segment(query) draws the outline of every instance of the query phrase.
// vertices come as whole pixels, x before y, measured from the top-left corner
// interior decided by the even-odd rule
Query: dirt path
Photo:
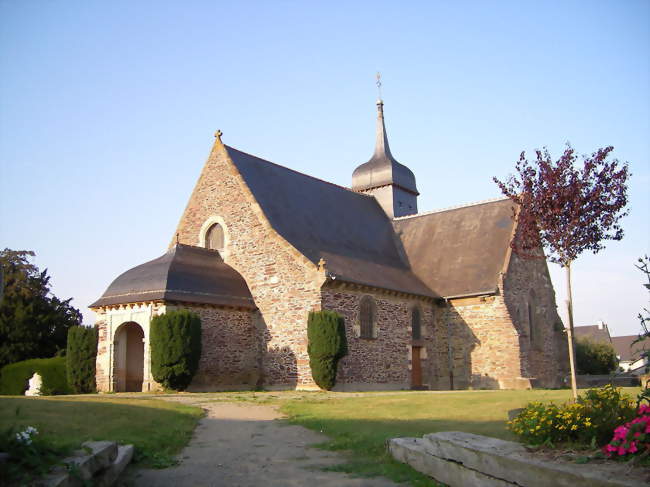
[[[338,454],[308,447],[312,444],[325,441],[327,437],[299,426],[289,425],[275,420],[282,416],[271,406],[236,403],[204,403],[199,404],[207,411],[206,417],[201,420],[190,443],[182,452],[180,465],[163,470],[131,469],[125,479],[127,485],[143,486],[204,487],[222,486],[235,487],[269,486],[286,487],[298,486],[321,487],[392,487],[398,485],[384,478],[363,479],[336,472],[323,472],[322,467],[344,462]]]

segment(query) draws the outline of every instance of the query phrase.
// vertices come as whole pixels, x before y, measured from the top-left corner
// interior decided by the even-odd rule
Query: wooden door
[[[420,355],[421,347],[412,347],[412,358],[411,362],[412,370],[412,388],[422,388],[422,377],[421,360]]]

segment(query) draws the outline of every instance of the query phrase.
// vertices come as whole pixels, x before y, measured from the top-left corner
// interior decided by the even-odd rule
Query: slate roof
[[[626,361],[633,362],[639,359],[644,347],[642,343],[633,344],[634,341],[638,339],[638,335],[611,337],[611,342],[615,350],[621,361]]]
[[[433,297],[437,296],[414,274],[400,256],[391,222],[374,198],[306,175],[240,151],[225,145],[229,156],[239,171],[273,228],[285,239],[311,261],[317,264],[321,258],[325,259],[327,271],[341,280],[424,296]]]
[[[355,191],[361,191],[392,184],[418,196],[415,177],[412,171],[407,167],[399,163],[393,156],[390,150],[384,121],[383,110],[383,101],[377,100],[378,113],[375,152],[370,160],[356,168],[352,176],[352,189]]]
[[[218,252],[198,247],[179,244],[169,249],[163,256],[128,270],[116,278],[98,300],[91,304],[90,308],[113,305],[158,300],[208,304],[256,309],[247,285],[242,276],[221,260]]]
[[[600,329],[598,325],[594,325],[574,326],[574,334],[576,338],[588,339],[595,342],[603,343],[612,344],[612,340],[607,326],[608,325],[604,324]]]
[[[508,198],[395,219],[393,224],[413,272],[434,292],[440,296],[449,297],[496,292],[499,274],[503,270],[514,226],[513,213],[513,204]]]

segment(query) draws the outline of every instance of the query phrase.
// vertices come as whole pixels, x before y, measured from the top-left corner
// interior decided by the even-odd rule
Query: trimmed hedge
[[[97,346],[98,338],[97,329],[94,327],[74,326],[68,330],[66,355],[67,361],[67,381],[71,389],[76,393],[91,393],[96,391],[95,379]]]
[[[335,386],[338,361],[348,353],[344,319],[341,315],[332,311],[320,311],[316,312],[310,312],[308,320],[308,351],[313,379],[320,388],[330,390]]]
[[[188,310],[178,310],[154,317],[151,321],[150,333],[151,353],[151,367],[153,378],[167,389],[183,390],[188,387],[197,369],[201,353],[201,321],[198,315]]]
[[[23,395],[27,389],[29,380],[37,371],[42,378],[41,394],[46,395],[69,394],[71,391],[67,383],[66,376],[66,357],[55,357],[46,359],[31,359],[7,365],[0,370],[0,395]]]

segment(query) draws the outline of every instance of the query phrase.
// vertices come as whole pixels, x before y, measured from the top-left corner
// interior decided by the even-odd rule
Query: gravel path
[[[202,402],[200,406],[206,410],[206,417],[201,420],[190,443],[182,452],[180,465],[167,469],[157,470],[131,468],[126,474],[125,485],[172,487],[214,487],[218,486],[239,487],[259,486],[282,487],[302,486],[319,487],[392,487],[398,485],[384,478],[355,478],[343,473],[321,471],[323,467],[343,463],[343,459],[337,454],[309,447],[309,445],[327,440],[326,436],[298,426],[289,425],[277,420],[282,416],[271,406],[242,403]]]

